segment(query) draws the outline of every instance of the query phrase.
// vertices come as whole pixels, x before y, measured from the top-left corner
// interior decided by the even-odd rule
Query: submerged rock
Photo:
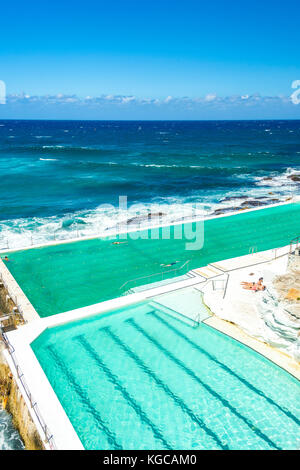
[[[223,208],[217,209],[210,215],[220,215],[230,212],[232,212],[238,209],[238,207],[230,207],[228,208]]]
[[[240,211],[254,208],[255,207],[265,206],[278,203],[281,201],[277,198],[270,198],[267,196],[259,196],[254,199],[250,199],[246,196],[233,196],[232,199],[234,199],[247,199],[238,206],[223,207],[215,210],[211,215],[222,215],[227,213]],[[230,197],[221,200],[220,202],[231,199]],[[268,194],[273,194],[272,192]]]
[[[292,174],[294,175],[289,175],[288,178],[295,182],[300,182],[300,174]]]
[[[259,200],[249,200],[244,202],[240,205],[243,207],[246,206],[251,208],[252,207],[256,207],[266,205],[268,205],[268,202]]]
[[[233,200],[246,199],[249,197],[245,195],[239,195],[241,196],[236,195],[238,196],[227,196],[221,199],[220,202],[230,201]]]
[[[164,216],[167,214],[160,212],[156,213],[150,213],[143,215],[133,217],[127,220],[127,224],[133,224],[143,222],[149,220],[151,220],[155,218],[159,218]]]

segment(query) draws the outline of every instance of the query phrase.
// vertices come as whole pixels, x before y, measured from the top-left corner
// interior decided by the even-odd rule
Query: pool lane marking
[[[214,439],[218,446],[224,449],[229,449],[228,445],[223,443],[216,433],[209,428],[202,419],[195,415],[193,411],[189,408],[181,398],[174,394],[171,390],[142,360],[136,353],[132,351],[130,347],[124,343],[122,341],[108,326],[100,329],[99,331],[104,332],[111,337],[113,341],[119,345],[125,352],[128,356],[132,358],[142,371],[147,374],[150,378],[154,380],[158,386],[160,388],[174,401],[176,405],[180,407],[183,412],[189,416],[193,423],[196,423],[203,430],[213,439]]]
[[[280,449],[270,438],[259,429],[246,417],[241,414],[235,407],[231,405],[229,401],[223,397],[204,382],[189,368],[179,359],[175,356],[163,346],[152,336],[135,322],[135,320],[131,318],[125,321],[130,324],[139,332],[160,350],[172,361],[183,370],[198,383],[217,399],[234,414],[239,418],[250,428],[252,432],[254,431],[257,435],[271,446],[280,451]]]
[[[227,365],[220,361],[214,356],[200,347],[199,345],[191,340],[186,335],[159,316],[157,312],[152,311],[148,313],[150,314],[172,331],[191,345],[195,349],[206,356],[217,364],[222,368],[232,375],[250,389],[262,397],[272,405],[278,408],[282,412],[289,418],[293,420],[297,425],[300,425],[300,420],[289,411],[284,409],[271,398],[264,394],[261,390],[257,388],[249,382],[227,366]]]
[[[122,446],[118,443],[114,435],[110,430],[104,423],[99,412],[90,402],[87,395],[80,385],[76,381],[72,373],[69,371],[64,362],[54,349],[53,345],[49,345],[47,348],[52,356],[52,357],[61,370],[65,375],[73,387],[80,398],[83,404],[96,423],[97,427],[98,427],[106,434],[108,441],[113,447],[114,449],[123,450]]]
[[[122,395],[125,400],[133,409],[136,413],[140,420],[149,427],[152,431],[155,438],[161,442],[165,448],[171,450],[172,448],[168,443],[160,432],[157,428],[148,417],[141,407],[122,385],[120,383],[118,379],[112,372],[109,368],[101,359],[99,355],[93,347],[87,340],[83,335],[79,335],[74,338],[81,344],[88,354],[96,363],[100,369],[104,372],[108,379],[119,391]]]

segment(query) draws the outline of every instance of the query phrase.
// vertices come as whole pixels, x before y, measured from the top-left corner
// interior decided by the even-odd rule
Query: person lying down
[[[242,281],[241,284],[243,288],[247,290],[251,290],[255,292],[258,291],[264,291],[266,288],[267,287],[263,285],[263,278],[261,277],[256,283],[254,282],[250,282]]]

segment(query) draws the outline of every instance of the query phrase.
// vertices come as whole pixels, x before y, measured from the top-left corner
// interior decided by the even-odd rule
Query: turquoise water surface
[[[300,418],[298,382],[286,372],[245,346],[202,323],[197,329],[179,316],[169,315],[166,308],[160,309],[158,304],[151,302],[128,307],[117,312],[70,323],[47,330],[32,343],[32,347],[53,388],[83,444],[86,449],[295,449],[300,446],[298,441]]]
[[[185,273],[187,269],[199,268],[213,262],[247,254],[254,245],[258,251],[279,247],[289,244],[291,239],[300,235],[300,203],[286,205],[258,210],[226,217],[216,218],[195,224],[187,223],[179,227],[182,234],[181,239],[176,238],[174,225],[170,231],[170,237],[164,239],[157,230],[140,231],[130,236],[121,245],[115,245],[112,241],[120,239],[101,238],[8,253],[9,261],[7,266],[41,317],[47,316],[82,307],[120,296],[128,289],[164,279],[174,277]],[[185,237],[193,232],[198,234],[201,244],[194,250],[187,250],[187,244],[191,241]],[[175,270],[188,262],[183,270]],[[169,263],[175,263],[170,268]]]

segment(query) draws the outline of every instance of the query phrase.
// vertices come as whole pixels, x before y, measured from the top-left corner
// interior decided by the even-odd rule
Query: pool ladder
[[[190,260],[187,260],[184,264],[179,267],[164,271],[157,272],[149,275],[140,277],[133,279],[128,280],[121,285],[120,289],[123,294],[134,293],[133,289],[138,286],[145,285],[149,285],[148,289],[151,289],[151,281],[157,283],[167,279],[172,279],[172,277],[168,277],[173,274],[176,275],[186,275],[189,277],[194,277],[194,273],[189,273],[189,266]],[[153,276],[155,278],[159,278],[158,280],[152,281]]]
[[[194,322],[194,328],[200,327],[199,326],[201,322],[201,315],[202,314],[198,313],[193,320]]]

